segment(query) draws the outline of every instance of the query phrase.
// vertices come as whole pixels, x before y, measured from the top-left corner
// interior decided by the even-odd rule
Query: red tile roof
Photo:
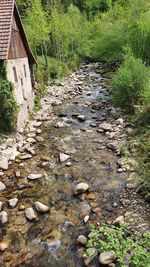
[[[21,20],[15,1],[16,0],[0,0],[0,60],[4,60],[8,58],[9,49],[11,34],[13,19],[13,15],[15,16],[17,21],[20,32],[26,51],[28,56],[31,63],[36,63],[36,61],[33,55],[28,42],[23,26]]]
[[[13,15],[14,5],[14,0],[0,0],[0,59],[7,59],[8,52],[9,48],[10,37],[11,33],[11,28]]]

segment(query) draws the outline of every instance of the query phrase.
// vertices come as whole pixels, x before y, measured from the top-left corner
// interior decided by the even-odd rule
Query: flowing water
[[[106,88],[109,84],[109,80],[98,73],[97,68],[87,66],[83,68],[86,75],[82,79],[83,94],[72,99],[65,100],[62,105],[53,108],[52,119],[43,124],[41,136],[45,139],[43,143],[36,144],[36,155],[31,159],[24,161],[25,165],[25,170],[21,170],[22,178],[13,178],[12,174],[14,170],[18,170],[18,163],[16,163],[10,168],[8,178],[6,182],[7,189],[0,198],[0,200],[7,199],[17,196],[19,199],[19,204],[25,205],[25,207],[32,206],[35,201],[40,201],[50,207],[50,213],[42,215],[38,214],[38,220],[32,223],[26,220],[24,211],[19,211],[17,206],[15,209],[9,209],[9,222],[6,226],[1,228],[1,239],[4,235],[9,241],[9,247],[7,251],[0,255],[0,266],[49,267],[82,267],[82,261],[78,253],[78,248],[75,241],[78,235],[82,233],[87,233],[89,224],[99,222],[110,222],[118,215],[118,210],[114,203],[118,202],[120,195],[124,190],[124,182],[123,175],[118,174],[117,169],[117,156],[111,151],[106,148],[105,144],[107,139],[106,135],[102,134],[97,131],[97,125],[104,120],[111,122],[113,119],[108,108],[109,94]],[[81,197],[74,196],[73,191],[76,184],[84,181],[90,185],[90,195],[84,195]],[[36,172],[44,174],[44,178],[33,182],[27,181],[27,174]],[[71,166],[66,166],[66,162],[62,163],[59,160],[59,153],[67,153],[71,156],[68,161],[71,162]],[[86,214],[90,214],[90,219],[86,226],[82,220]],[[86,116],[86,121],[80,122],[77,118],[78,114]],[[63,122],[65,127],[59,128],[55,127],[58,122]],[[102,108],[93,108],[95,104],[100,104]],[[42,162],[46,162],[43,168]]]

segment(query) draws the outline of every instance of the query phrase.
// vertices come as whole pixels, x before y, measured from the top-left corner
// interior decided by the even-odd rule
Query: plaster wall
[[[17,128],[18,130],[24,127],[28,118],[29,113],[32,111],[34,104],[34,92],[32,88],[31,80],[31,76],[29,67],[28,58],[27,57],[23,58],[11,59],[7,60],[7,79],[12,82],[12,83],[14,87],[14,96],[17,102],[19,111],[18,112]]]

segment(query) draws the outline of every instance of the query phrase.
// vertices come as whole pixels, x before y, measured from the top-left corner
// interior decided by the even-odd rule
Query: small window
[[[13,67],[13,70],[15,82],[18,82],[17,72],[15,67]]]
[[[24,70],[24,76],[27,77],[26,68],[25,64],[24,66],[23,64]]]

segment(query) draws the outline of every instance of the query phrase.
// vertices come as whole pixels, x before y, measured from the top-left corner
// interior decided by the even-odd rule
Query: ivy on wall
[[[13,95],[13,87],[11,83],[6,79],[6,72],[5,63],[2,61],[0,61],[0,130],[3,131],[8,132],[12,130],[15,127],[17,119],[17,104]]]

